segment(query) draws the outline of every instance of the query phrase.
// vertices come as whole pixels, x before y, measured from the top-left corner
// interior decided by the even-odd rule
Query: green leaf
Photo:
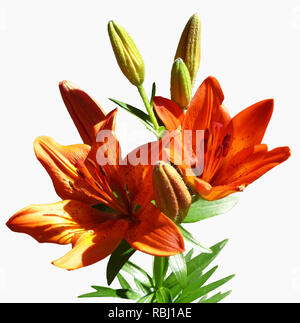
[[[231,275],[224,278],[207,285],[200,288],[199,291],[199,296],[197,297],[200,297],[207,294],[212,291],[221,286],[230,280],[234,277],[235,277],[235,275]],[[228,294],[225,296],[226,297]]]
[[[197,303],[217,303],[224,299],[226,297],[231,293],[231,290],[225,293],[222,293],[220,292],[209,298],[203,299],[202,299]]]
[[[202,303],[203,302],[207,299],[207,295],[203,295],[205,296],[201,297],[199,301],[198,302],[198,303]]]
[[[174,275],[175,280],[183,289],[186,285],[187,283],[187,267],[183,253],[182,253],[169,257],[169,264],[171,268]],[[163,286],[167,287],[166,285]]]
[[[197,249],[200,249],[202,252],[207,253],[212,253],[212,250],[204,246],[198,241],[194,238],[192,234],[185,229],[180,225],[178,226],[182,234],[186,241],[187,241],[191,244]]]
[[[240,197],[237,196],[231,195],[224,198],[218,200],[212,201],[208,201],[203,199],[199,196],[191,205],[189,211],[186,217],[183,222],[188,223],[196,222],[202,220],[225,213],[231,210],[237,203]]]
[[[168,257],[160,257],[156,256],[154,257],[153,266],[153,282],[155,287],[158,288],[162,286],[163,280],[168,268]]]
[[[149,294],[151,291],[152,290],[148,287],[142,284],[138,279],[134,278],[134,281],[138,289],[144,294]]]
[[[182,290],[182,291],[181,295],[177,298],[175,302],[178,303],[189,303],[200,297],[201,296],[198,296],[200,288],[212,275],[216,270],[218,267],[216,266],[204,274],[197,277],[193,280],[188,282],[190,283]]]
[[[157,290],[156,290],[155,294],[157,302],[158,303],[172,303],[172,299],[170,291],[166,288],[165,287],[161,287]]]
[[[117,249],[115,249],[113,253],[112,253],[108,262],[106,274],[107,280],[108,285],[110,285],[116,276],[124,265],[133,254],[135,251],[124,239],[120,244]]]
[[[194,251],[194,249],[191,249],[185,256],[186,263],[188,263],[191,259],[193,255]]]
[[[155,82],[153,82],[152,87],[151,95],[150,102],[150,106],[153,106],[153,99],[156,93],[156,86]]]
[[[138,300],[137,301],[136,303],[152,303],[153,297],[154,299],[155,293],[153,292],[149,294],[142,297]]]
[[[120,284],[123,290],[124,289],[131,289],[131,286],[130,285],[123,276],[119,273],[118,273],[117,277]]]
[[[156,135],[156,133],[154,129],[150,118],[148,114],[147,114],[143,111],[135,107],[120,101],[113,99],[108,99],[117,104],[124,109],[130,113],[134,115],[143,123],[145,127]]]
[[[85,294],[78,296],[79,298],[92,297],[113,297],[136,300],[140,298],[141,294],[133,290],[129,289],[115,289],[99,286],[92,286],[92,288],[96,289],[96,292],[93,292]]]
[[[126,271],[129,274],[134,278],[138,279],[143,285],[150,288],[151,287],[153,287],[153,283],[151,278],[146,271],[145,271],[141,268],[135,264],[129,261],[127,262],[126,262],[122,268],[122,270]]]
[[[224,247],[228,241],[228,239],[226,239],[222,241],[211,247],[212,253],[208,254],[209,253],[202,253],[199,255],[195,257],[187,264],[188,274],[189,275],[191,275],[195,270],[199,271],[199,270],[203,271],[217,256]]]
[[[201,272],[213,261],[223,248],[228,241],[227,239],[222,241],[211,247],[212,253],[208,254],[209,253],[203,253],[193,258],[187,262],[187,282],[194,279],[197,276],[201,275]],[[174,298],[180,292],[181,288],[177,283],[177,279],[173,273],[164,281],[164,286],[170,289],[171,293]]]

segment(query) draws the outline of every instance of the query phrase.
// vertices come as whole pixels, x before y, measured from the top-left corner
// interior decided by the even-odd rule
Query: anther
[[[231,134],[227,133],[223,140],[222,144],[224,148],[223,149],[223,157],[227,156],[229,150],[230,144],[230,142]]]
[[[82,174],[82,170],[81,172],[78,168],[76,171],[77,171],[78,175],[82,177],[83,179],[85,177],[83,173]]]
[[[219,145],[219,146],[216,151],[215,154],[215,158],[218,159],[221,157],[223,150],[223,145]]]
[[[226,142],[230,143],[228,142],[230,142],[231,134],[227,133],[224,138],[223,140],[223,144]]]
[[[206,154],[207,152],[208,142],[210,135],[210,130],[211,129],[207,128],[204,133],[204,153]]]

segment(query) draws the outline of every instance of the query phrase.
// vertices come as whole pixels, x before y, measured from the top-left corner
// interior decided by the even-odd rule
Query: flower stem
[[[154,113],[153,108],[150,103],[145,92],[143,85],[139,85],[141,86],[137,86],[137,88],[142,99],[149,116],[153,125],[154,129],[157,131],[159,127],[157,120]]]

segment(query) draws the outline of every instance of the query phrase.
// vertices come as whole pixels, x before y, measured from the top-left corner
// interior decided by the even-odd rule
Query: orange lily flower
[[[187,164],[178,165],[187,184],[204,198],[208,200],[214,200],[222,198],[232,193],[241,191],[247,186],[272,168],[286,160],[290,155],[290,147],[281,147],[268,151],[267,145],[261,143],[273,111],[273,100],[264,100],[245,109],[231,119],[228,111],[222,104],[224,97],[222,90],[217,80],[209,76],[200,86],[193,97],[185,114],[176,103],[162,97],[155,97],[153,101],[156,113],[169,131],[179,129],[182,136],[184,130],[192,130],[192,134],[198,130],[204,130],[204,151],[202,155],[204,166],[200,175],[194,176],[186,175]],[[192,144],[193,159],[196,155],[196,147]],[[183,150],[187,150],[183,143]],[[171,162],[173,157],[171,152]]]
[[[94,101],[84,92],[66,82],[59,84],[64,100],[78,130],[86,144],[62,146],[49,137],[39,137],[35,140],[34,149],[37,157],[51,177],[57,193],[63,200],[54,204],[36,205],[31,205],[23,209],[10,218],[7,225],[11,230],[29,234],[39,242],[45,242],[61,244],[72,244],[72,249],[62,257],[54,261],[53,264],[64,269],[71,270],[90,265],[104,258],[113,252],[124,238],[134,249],[156,256],[170,256],[184,251],[184,244],[182,236],[176,225],[156,207],[151,203],[153,196],[151,180],[152,174],[152,166],[136,165],[125,164],[125,160],[131,159],[136,155],[137,149],[128,155],[123,161],[120,157],[120,147],[114,133],[116,109],[106,116]],[[108,164],[101,166],[97,162],[97,151],[102,147],[105,151],[105,155],[108,159]],[[109,141],[97,142],[96,135],[100,130],[105,130],[112,134]]]

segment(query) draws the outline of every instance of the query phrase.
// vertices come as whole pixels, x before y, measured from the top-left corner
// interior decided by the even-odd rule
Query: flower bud
[[[171,97],[172,101],[176,102],[183,110],[187,107],[191,99],[192,95],[192,85],[189,72],[185,64],[181,58],[177,58],[174,62],[171,73]]]
[[[188,69],[190,74],[192,86],[194,82],[199,68],[200,62],[200,49],[201,27],[201,23],[200,18],[198,14],[194,14],[189,20],[186,25],[183,31],[180,39],[175,57],[175,59],[179,57],[182,58]]]
[[[117,24],[113,21],[108,22],[108,31],[111,43],[116,59],[121,70],[126,77],[133,85],[138,86],[142,84],[144,80],[144,76],[145,72],[144,67],[144,63],[142,58],[132,39],[123,27]]]
[[[181,177],[175,169],[170,165],[160,161],[154,167],[152,181],[155,198],[157,205],[160,209],[160,210],[177,224],[181,223],[184,219],[187,214],[189,208],[192,201],[191,196],[184,182]]]

